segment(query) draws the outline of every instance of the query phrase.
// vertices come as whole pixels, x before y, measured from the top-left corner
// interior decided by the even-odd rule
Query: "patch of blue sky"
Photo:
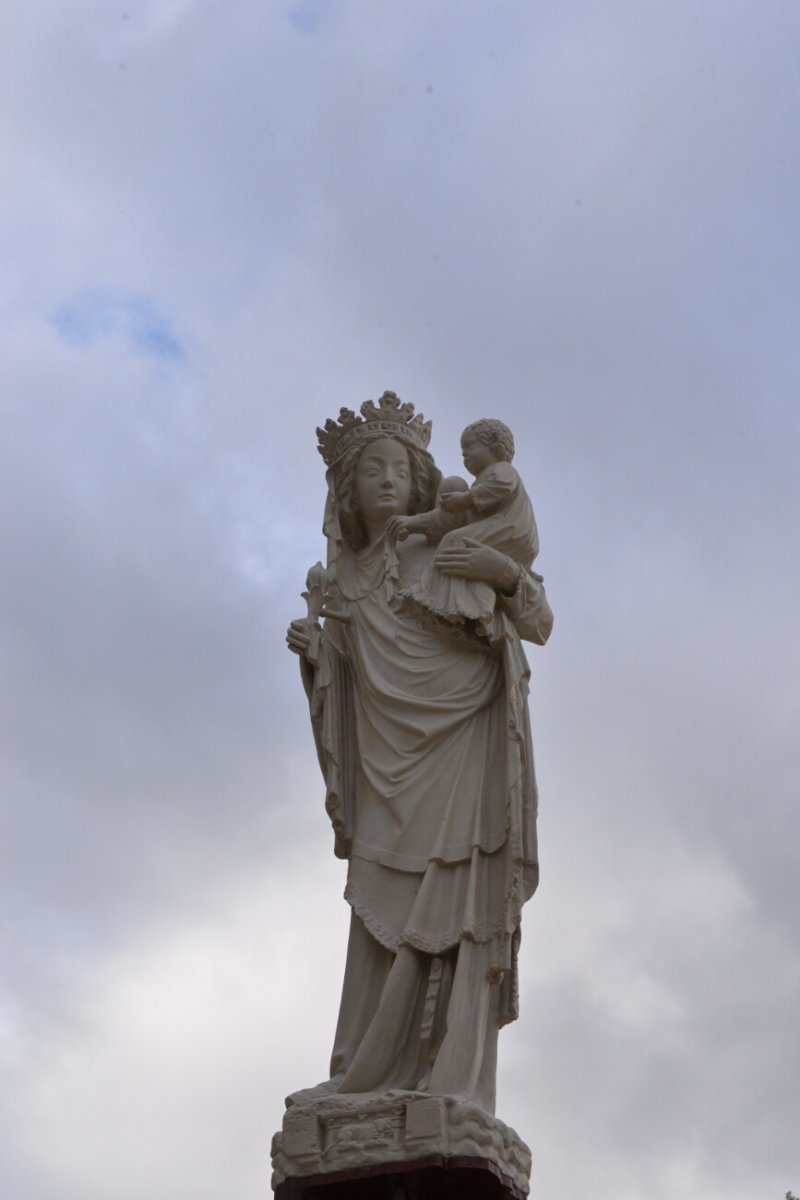
[[[335,0],[297,0],[288,11],[288,18],[290,22],[297,31],[305,35],[311,35],[317,32],[330,17],[335,4]]]
[[[177,361],[184,357],[183,347],[168,321],[147,297],[127,295],[106,291],[93,291],[84,293],[62,307],[54,314],[53,323],[60,336],[73,346],[87,347],[109,337],[120,337],[139,353],[163,360]]]

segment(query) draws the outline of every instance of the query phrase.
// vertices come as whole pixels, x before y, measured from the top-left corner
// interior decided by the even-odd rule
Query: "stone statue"
[[[466,468],[477,477],[472,489],[452,482],[440,497],[441,476],[428,450],[432,425],[388,391],[378,403],[365,402],[359,415],[345,409],[318,432],[329,488],[324,527],[328,540],[328,565],[311,568],[307,585],[308,616],[292,622],[286,640],[300,659],[338,856],[349,860],[345,896],[352,910],[345,976],[328,1080],[289,1097],[277,1178],[323,1168],[332,1133],[315,1159],[312,1145],[323,1111],[339,1130],[347,1113],[380,1111],[390,1124],[400,1099],[406,1103],[406,1134],[387,1137],[387,1159],[442,1146],[444,1103],[454,1130],[464,1111],[485,1124],[497,1146],[513,1132],[493,1122],[498,1030],[517,1016],[517,960],[522,906],[537,886],[536,789],[527,705],[529,670],[520,639],[545,644],[553,621],[540,577],[529,569],[539,543],[527,494],[511,465],[513,439],[498,453],[498,421],[477,422],[461,438]],[[358,1162],[378,1153],[375,1129],[354,1152],[352,1131],[338,1140]],[[470,507],[470,519],[454,534],[440,516]],[[429,597],[445,595],[452,581],[458,604],[439,612]],[[410,1100],[424,1103],[410,1118]]]
[[[458,531],[467,525],[469,538],[493,546],[526,568],[530,568],[538,552],[538,533],[530,500],[516,471],[511,464],[514,454],[513,433],[502,421],[482,419],[466,428],[460,439],[465,468],[476,478],[471,488],[460,477],[452,477],[441,484],[438,508],[428,513],[392,517],[387,524],[387,533],[403,540],[412,532],[424,532],[427,540],[446,548],[463,546],[466,535]],[[492,615],[496,606],[496,592],[490,584],[453,575],[441,570],[435,559],[415,585],[400,594],[413,600],[424,610],[455,624],[470,622],[476,637],[492,639]]]

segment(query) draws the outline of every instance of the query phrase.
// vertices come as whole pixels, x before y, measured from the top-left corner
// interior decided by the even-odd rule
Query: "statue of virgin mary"
[[[325,524],[330,560],[316,582],[325,597],[309,617],[292,622],[286,641],[300,658],[337,854],[348,861],[345,897],[352,910],[345,976],[328,1080],[288,1098],[296,1103],[334,1094],[379,1094],[401,1091],[459,1098],[494,1113],[498,1030],[518,1015],[517,960],[522,907],[537,887],[536,788],[528,711],[529,672],[521,640],[545,644],[553,618],[540,577],[489,546],[467,543],[455,548],[436,548],[420,533],[396,544],[386,529],[391,517],[426,512],[435,506],[440,475],[429,452],[430,424],[390,392],[318,430],[330,488]],[[425,619],[402,599],[432,562],[446,574],[491,584],[498,596],[489,636]]]

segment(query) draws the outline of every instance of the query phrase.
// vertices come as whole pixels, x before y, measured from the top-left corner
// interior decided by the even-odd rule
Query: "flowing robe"
[[[536,793],[527,705],[529,672],[519,634],[543,644],[553,621],[539,577],[521,569],[517,592],[496,605],[489,644],[467,634],[423,625],[401,602],[399,592],[421,576],[435,551],[417,537],[400,547],[400,560],[382,543],[356,556],[344,549],[337,565],[337,596],[330,602],[346,620],[326,620],[315,670],[305,667],[312,719],[339,856],[349,859],[345,896],[353,910],[347,967],[331,1072],[342,1091],[376,1091],[399,1087],[467,1095],[493,1109],[496,1029],[517,1015],[516,962],[521,908],[537,885]]]

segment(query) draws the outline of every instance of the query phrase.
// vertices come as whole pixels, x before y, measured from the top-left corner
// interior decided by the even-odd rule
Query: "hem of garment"
[[[510,929],[502,916],[491,929],[476,931],[471,929],[451,930],[446,936],[434,938],[404,926],[400,934],[390,930],[375,918],[370,908],[362,899],[356,884],[348,882],[345,889],[344,898],[370,934],[387,950],[397,953],[401,946],[406,945],[425,954],[440,956],[456,948],[462,939],[467,939],[478,945],[493,943],[504,944],[519,925],[519,921]],[[498,959],[505,955],[497,954]]]
[[[488,642],[492,640],[494,609],[477,613],[466,613],[456,609],[448,609],[438,605],[418,585],[412,588],[400,590],[398,594],[402,607],[419,618],[425,627],[439,632],[446,630],[463,640],[467,640],[472,647],[478,646],[485,649]]]
[[[355,857],[392,869],[414,874],[424,875],[431,863],[447,867],[471,861],[475,851],[485,855],[493,855],[505,845],[509,837],[509,830],[507,826],[497,837],[486,845],[479,843],[464,843],[453,848],[446,854],[428,854],[424,856],[412,856],[379,849],[354,839],[350,844],[347,858]]]

